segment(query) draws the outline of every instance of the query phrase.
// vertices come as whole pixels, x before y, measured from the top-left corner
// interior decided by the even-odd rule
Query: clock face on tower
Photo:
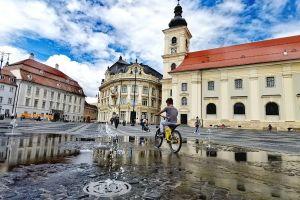
[[[176,47],[172,47],[171,50],[171,54],[173,54],[177,53],[177,48]]]

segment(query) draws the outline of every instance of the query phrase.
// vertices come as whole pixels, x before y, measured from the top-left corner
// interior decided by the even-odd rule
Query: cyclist
[[[160,116],[162,113],[166,112],[166,120],[162,120],[160,124],[160,131],[163,135],[165,126],[172,125],[176,125],[177,123],[178,110],[173,106],[173,100],[172,98],[168,98],[166,101],[167,107],[166,107],[158,113],[157,112],[156,116]]]

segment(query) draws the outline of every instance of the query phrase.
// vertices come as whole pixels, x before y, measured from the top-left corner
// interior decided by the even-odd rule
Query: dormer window
[[[177,38],[175,37],[173,37],[171,43],[172,41],[172,45],[178,44],[177,43]]]
[[[30,82],[32,79],[32,75],[28,74],[27,77]]]

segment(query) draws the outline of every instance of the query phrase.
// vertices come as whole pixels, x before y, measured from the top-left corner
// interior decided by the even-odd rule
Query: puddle
[[[76,175],[69,177],[68,173],[91,173],[82,177],[74,186],[76,191],[81,191],[87,182],[103,180],[110,178],[129,182],[132,186],[131,197],[145,198],[145,196],[154,194],[162,197],[188,199],[199,199],[199,194],[203,194],[209,199],[218,194],[222,197],[228,197],[229,192],[232,198],[236,195],[244,199],[299,199],[300,191],[299,171],[300,165],[300,157],[239,148],[211,146],[209,149],[202,141],[197,144],[194,140],[188,140],[183,145],[179,154],[171,154],[168,146],[165,142],[161,149],[154,148],[154,140],[150,137],[137,137],[129,136],[82,138],[70,135],[46,134],[28,136],[0,136],[0,173],[8,172],[18,165],[24,165],[50,163],[65,164],[70,167],[65,169],[66,179],[63,174],[59,174],[63,180],[75,181]],[[59,182],[58,178],[54,180]]]

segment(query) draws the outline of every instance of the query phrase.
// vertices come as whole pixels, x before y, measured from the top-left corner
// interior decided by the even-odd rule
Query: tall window
[[[182,83],[181,88],[182,91],[187,91],[187,83]]]
[[[172,63],[171,68],[171,70],[174,70],[176,68],[176,64],[174,63]]]
[[[156,94],[156,89],[154,88],[152,88],[152,96],[155,96]]]
[[[36,99],[34,101],[34,108],[37,108],[38,106],[38,101],[40,100]]]
[[[55,98],[54,97],[54,91],[51,91],[51,99]]]
[[[8,103],[9,105],[12,104],[12,98],[8,98]]]
[[[208,89],[209,91],[213,91],[214,89],[214,81],[208,81]]]
[[[14,87],[10,87],[10,90],[8,91],[13,92],[14,91]]]
[[[126,111],[121,111],[120,115],[120,119],[124,121],[126,118]]]
[[[206,114],[216,114],[216,105],[213,103],[209,103],[206,108]]]
[[[174,37],[172,39],[172,44],[176,44],[177,43],[177,39],[178,38]]]
[[[46,98],[47,96],[47,90],[45,88],[44,91],[43,97]]]
[[[25,102],[25,106],[29,106],[30,102],[30,98],[26,98]]]
[[[66,99],[66,94],[64,94],[64,99],[63,99],[65,103]]]
[[[30,95],[31,93],[32,86],[28,85],[27,88],[27,95]]]
[[[234,114],[240,115],[244,115],[245,113],[245,107],[243,103],[238,103],[234,104]]]
[[[266,107],[266,115],[273,115],[278,116],[279,114],[279,108],[278,104],[277,104],[273,102],[269,102],[268,104],[267,102],[265,109]]]
[[[134,93],[134,91],[137,95],[138,93],[138,86],[136,85],[137,86],[133,85],[132,85],[131,89],[131,93]]]
[[[170,97],[172,97],[172,88],[170,91]]]
[[[142,105],[144,106],[148,106],[148,100],[146,99],[142,99]]]
[[[0,85],[0,90],[4,90],[4,85]]]
[[[243,87],[243,80],[241,79],[235,79],[235,89],[242,89]]]
[[[46,105],[46,101],[43,101],[42,104],[42,108],[45,109]]]
[[[3,101],[3,97],[0,97],[0,103],[4,102]]]
[[[36,89],[36,94],[34,95],[39,96],[40,92],[40,88],[38,86]]]
[[[181,101],[181,105],[184,106],[188,105],[187,104],[187,98],[186,97],[182,97]]]
[[[148,94],[148,89],[149,91],[148,87],[143,87],[143,94],[149,95]]]
[[[54,102],[50,101],[49,108],[52,109],[53,107],[53,103]]]
[[[121,93],[127,93],[127,86],[125,85],[124,84],[121,88]]]
[[[61,94],[59,92],[57,96],[57,101],[60,101],[60,98]]]
[[[275,77],[266,77],[266,87],[270,88],[275,87]]]
[[[125,97],[121,97],[120,101],[120,105],[121,103],[123,105],[127,103],[127,101]]]

